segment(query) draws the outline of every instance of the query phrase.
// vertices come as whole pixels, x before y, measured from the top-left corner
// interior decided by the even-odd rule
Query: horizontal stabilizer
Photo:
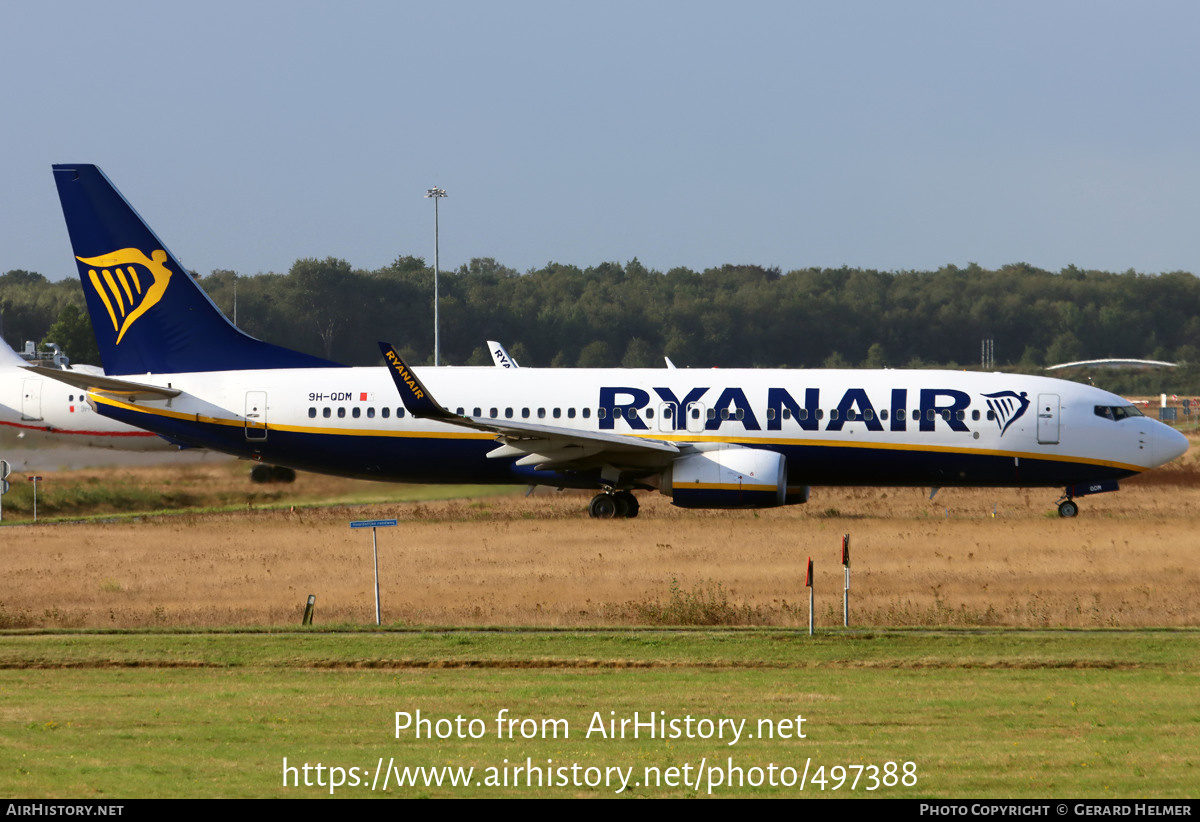
[[[181,394],[181,390],[142,384],[101,375],[39,366],[24,366],[24,370],[48,377],[86,391],[118,396],[131,401],[146,401],[171,399]]]

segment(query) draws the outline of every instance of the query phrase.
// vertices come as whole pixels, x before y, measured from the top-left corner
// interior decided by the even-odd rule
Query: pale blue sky
[[[442,267],[451,269],[475,256],[491,256],[521,271],[555,261],[585,265],[636,258],[654,269],[745,262],[784,268],[846,265],[895,270],[1023,261],[1054,270],[1069,264],[1112,270],[1200,270],[1200,105],[1199,5],[1193,3],[1065,2],[443,2],[56,2],[0,3],[0,269],[29,268],[56,279],[74,272],[50,171],[53,162],[98,163],[185,264],[197,270],[286,271],[298,256],[338,256],[362,268],[378,268],[403,253],[433,258],[433,206],[422,194],[436,184],[450,193],[441,205]]]

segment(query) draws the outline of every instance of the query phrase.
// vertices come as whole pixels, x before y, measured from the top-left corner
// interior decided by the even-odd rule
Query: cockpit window
[[[1125,406],[1100,406],[1098,405],[1093,408],[1096,415],[1111,420],[1118,421],[1130,417],[1141,417],[1145,415],[1135,406],[1131,405]]]

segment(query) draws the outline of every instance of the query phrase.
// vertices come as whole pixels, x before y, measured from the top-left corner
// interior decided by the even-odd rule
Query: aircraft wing
[[[51,378],[86,391],[117,396],[130,401],[171,399],[181,394],[180,390],[143,384],[92,373],[35,366],[21,366],[27,371]]]
[[[489,458],[518,457],[517,465],[532,465],[545,469],[588,467],[604,465],[642,469],[666,465],[680,453],[679,447],[667,441],[625,435],[586,431],[526,422],[460,415],[451,412],[439,404],[388,343],[379,342],[380,348],[406,408],[414,417],[432,419],[462,427],[494,433],[501,442],[500,448],[488,453]]]

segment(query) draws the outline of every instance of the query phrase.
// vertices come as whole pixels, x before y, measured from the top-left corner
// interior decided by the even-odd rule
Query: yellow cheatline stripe
[[[1013,451],[950,446],[834,440],[797,439],[793,438],[772,438],[768,439],[750,438],[735,439],[722,437],[702,436],[662,435],[647,438],[683,442],[713,442],[740,445],[751,447],[769,445],[815,447],[859,448],[877,450],[980,455],[1087,464],[1140,472],[1147,470],[1144,466],[1084,457],[1023,451]]]
[[[793,446],[835,448],[861,448],[892,451],[978,455],[1095,465],[1140,473],[1148,469],[1144,466],[1084,457],[1020,451],[1006,451],[948,446],[878,443],[782,438],[760,439],[735,439],[712,436],[700,436],[628,434],[634,438],[686,443],[711,442],[749,447],[778,446]],[[488,432],[472,432],[468,433],[399,431],[386,429],[362,429],[283,425],[267,423],[269,430],[303,433],[349,436],[370,436],[445,439],[494,439],[498,435]],[[101,394],[89,394],[98,402],[134,412],[240,428],[246,427],[245,420],[210,417],[126,403]]]
[[[778,492],[778,485],[764,485],[733,483],[672,482],[672,487],[676,489],[709,490],[726,490],[750,492]]]
[[[360,429],[281,425],[269,422],[265,425],[251,422],[248,427],[246,420],[214,417],[146,406],[123,402],[102,394],[90,393],[89,397],[98,403],[136,413],[194,422],[255,430],[263,430],[308,434],[324,434],[341,436],[464,439],[494,439],[496,435],[486,432],[421,432],[380,429]]]

